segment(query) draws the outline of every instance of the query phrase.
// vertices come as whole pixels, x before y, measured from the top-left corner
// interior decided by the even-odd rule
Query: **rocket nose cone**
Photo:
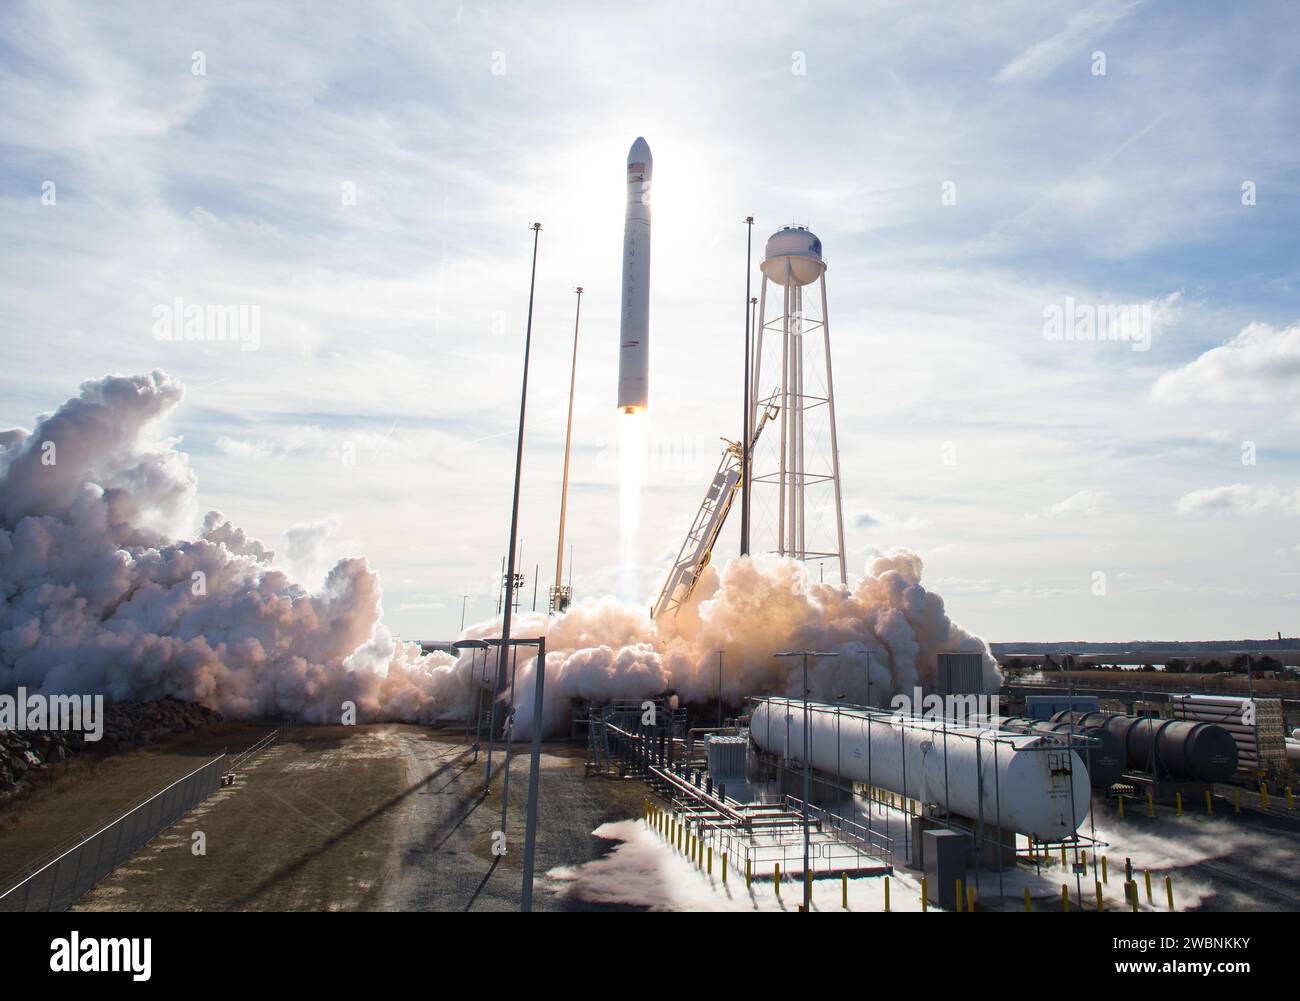
[[[649,145],[643,137],[638,137],[630,148],[628,156],[628,163],[639,162],[649,163],[653,161]]]

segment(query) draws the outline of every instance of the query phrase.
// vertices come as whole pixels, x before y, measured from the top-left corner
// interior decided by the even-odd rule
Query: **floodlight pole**
[[[563,587],[563,555],[570,462],[572,423],[573,415],[580,313],[583,288],[578,286],[574,290],[577,297],[576,302],[570,386],[565,443],[556,566],[556,576],[549,610],[553,615],[556,611]]]
[[[721,727],[723,723],[722,690],[723,678],[723,663],[724,651],[719,649],[718,654],[718,726]]]
[[[752,248],[753,216],[748,216],[745,220],[748,234],[747,243],[744,361],[743,415],[742,430],[741,519],[739,552],[741,556],[748,556],[750,544],[750,488],[752,420],[751,379],[752,337],[750,300],[751,296]]]
[[[506,572],[503,586],[507,588],[502,620],[501,650],[493,693],[491,729],[495,730],[495,717],[496,695],[506,687],[512,611],[521,481],[532,321],[533,317],[538,243],[541,224],[534,222],[531,226],[534,236],[524,357],[511,518]],[[490,731],[488,771],[485,782],[485,795],[491,778],[490,763],[492,733]]]
[[[525,844],[523,866],[523,878],[520,903],[520,912],[531,912],[537,821],[537,808],[539,789],[541,741],[543,721],[543,700],[546,658],[545,637],[539,637],[537,641],[538,655],[535,670],[535,688],[531,758],[526,816]]]
[[[802,657],[804,714],[803,731],[803,777],[802,818],[804,850],[803,889],[803,910],[808,913],[811,908],[810,842],[810,808],[809,803],[811,788],[810,742],[809,665],[809,656],[834,657],[836,653],[817,651],[792,651],[775,654],[778,657]]]

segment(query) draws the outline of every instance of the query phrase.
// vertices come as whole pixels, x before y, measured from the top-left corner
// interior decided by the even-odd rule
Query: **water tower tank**
[[[783,227],[768,239],[761,268],[764,275],[778,285],[785,285],[787,261],[789,263],[792,281],[799,285],[807,285],[817,280],[825,270],[826,266],[822,256],[821,240],[804,226]]]

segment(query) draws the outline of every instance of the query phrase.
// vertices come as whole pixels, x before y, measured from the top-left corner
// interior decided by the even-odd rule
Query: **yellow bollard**
[[[752,881],[751,860],[747,857],[745,861],[745,867],[746,887],[749,888],[752,886]]]
[[[1154,808],[1154,801],[1152,793],[1148,793],[1146,798],[1147,800],[1147,816],[1150,818],[1154,817],[1155,813]]]
[[[1170,911],[1174,910],[1174,898],[1172,884],[1172,878],[1169,876],[1165,876],[1165,883],[1167,894],[1168,904]]]
[[[975,892],[973,886],[967,884],[967,913],[973,913],[975,906]]]
[[[1183,809],[1181,792],[1176,792],[1176,815],[1180,817],[1183,816]]]
[[[1086,876],[1088,873],[1088,858],[1087,851],[1085,848],[1081,853],[1081,858],[1083,870],[1082,875]]]
[[[707,874],[711,876],[712,874],[713,848],[710,845],[707,850]]]
[[[774,886],[777,897],[779,898],[781,886],[780,867],[779,863],[776,862],[774,872]]]
[[[1063,866],[1067,865],[1066,848],[1063,843],[1060,847],[1060,853],[1062,867]]]
[[[927,889],[928,877],[922,877],[921,884],[921,909],[923,913],[928,911]]]
[[[889,805],[891,809],[895,807],[895,796],[893,792],[890,792],[889,797]]]
[[[724,852],[722,858],[722,881],[725,886],[727,882],[728,864],[728,854]]]
[[[1294,810],[1294,802],[1292,788],[1289,786],[1285,789],[1288,807],[1288,810]]]
[[[1025,886],[1024,891],[1024,897],[1025,911],[1028,913],[1032,912],[1031,896],[1029,888]]]
[[[1104,883],[1108,882],[1108,871],[1107,857],[1103,855],[1101,864],[1102,878],[1102,882]]]
[[[848,909],[848,885],[847,874],[842,874],[842,909]]]
[[[884,912],[890,912],[890,876],[884,876]]]
[[[1213,815],[1212,795],[1211,791],[1207,789],[1205,792],[1205,799],[1207,815]]]
[[[1136,882],[1134,881],[1126,884],[1126,894],[1131,892],[1131,911],[1137,913],[1139,909],[1138,890]]]
[[[1238,788],[1234,788],[1234,813],[1240,814],[1241,810],[1240,789]]]
[[[1124,819],[1124,797],[1122,793],[1118,798],[1118,815],[1120,819]]]
[[[1096,908],[1098,912],[1104,912],[1104,902],[1102,885],[1099,881],[1095,881],[1095,886]]]
[[[1260,790],[1260,805],[1262,809],[1268,809],[1269,805],[1269,797],[1266,784],[1261,783]]]
[[[1149,904],[1153,904],[1151,878],[1149,870],[1144,870],[1144,876],[1146,895]]]
[[[1061,887],[1062,899],[1062,908],[1063,912],[1069,912],[1069,894],[1068,885],[1063,883]]]
[[[963,882],[960,878],[955,881],[956,892],[955,896],[956,906],[955,911],[959,913],[963,911],[964,896],[963,891]]]

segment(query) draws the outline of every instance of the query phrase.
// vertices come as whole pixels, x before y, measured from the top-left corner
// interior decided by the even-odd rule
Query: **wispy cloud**
[[[1279,488],[1275,486],[1255,486],[1239,483],[1195,490],[1180,497],[1175,508],[1179,515],[1218,515],[1251,516],[1271,514],[1300,515],[1300,490]]]
[[[1030,46],[1001,68],[994,78],[1000,82],[1040,79],[1050,73],[1072,56],[1079,56],[1081,69],[1087,65],[1085,61],[1088,53],[1082,50],[1083,46],[1092,44],[1116,24],[1128,17],[1139,6],[1139,2],[1104,2],[1069,15],[1064,26],[1060,30]]]

